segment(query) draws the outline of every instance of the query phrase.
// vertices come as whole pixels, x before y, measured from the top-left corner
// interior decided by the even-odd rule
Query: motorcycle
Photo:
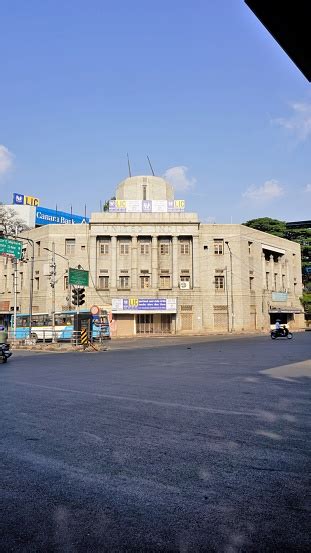
[[[0,344],[0,359],[2,356],[2,363],[6,363],[8,359],[8,358],[12,356],[12,352],[8,351],[10,350],[10,346],[7,344]]]
[[[289,332],[287,328],[278,328],[280,329],[275,329],[271,331],[270,336],[271,334],[271,339],[276,339],[279,337],[290,339],[294,338],[293,337],[293,333]]]

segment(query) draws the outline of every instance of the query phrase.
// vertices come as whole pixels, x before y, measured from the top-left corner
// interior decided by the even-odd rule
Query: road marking
[[[42,389],[53,390],[68,393],[93,396],[99,398],[140,403],[145,404],[149,404],[161,407],[178,408],[193,411],[205,412],[213,414],[244,416],[249,416],[258,417],[258,413],[251,411],[243,411],[220,409],[198,406],[187,405],[179,403],[174,403],[140,398],[136,398],[131,396],[123,396],[98,393],[51,386],[36,384],[32,384],[27,382],[15,381],[5,381],[8,383],[24,386],[35,387]]]

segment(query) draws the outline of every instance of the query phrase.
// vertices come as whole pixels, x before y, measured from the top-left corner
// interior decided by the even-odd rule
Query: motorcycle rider
[[[281,326],[281,320],[279,319],[277,319],[275,325],[275,329],[277,333],[286,337],[287,337],[289,331],[288,330],[286,327],[287,326]]]

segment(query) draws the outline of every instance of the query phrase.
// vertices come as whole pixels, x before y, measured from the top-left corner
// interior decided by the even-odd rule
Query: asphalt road
[[[127,349],[97,353],[42,354],[18,351],[6,365],[0,365],[1,426],[0,431],[0,551],[65,552],[179,551],[183,553],[203,551],[237,552],[310,551],[310,506],[308,502],[310,459],[310,421],[311,333],[297,333],[292,341],[259,337],[224,340],[184,340],[177,344],[162,347]]]

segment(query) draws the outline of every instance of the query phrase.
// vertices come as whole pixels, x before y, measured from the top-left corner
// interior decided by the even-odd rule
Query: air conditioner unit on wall
[[[190,284],[189,281],[181,281],[180,284],[180,289],[188,289],[190,288]]]

